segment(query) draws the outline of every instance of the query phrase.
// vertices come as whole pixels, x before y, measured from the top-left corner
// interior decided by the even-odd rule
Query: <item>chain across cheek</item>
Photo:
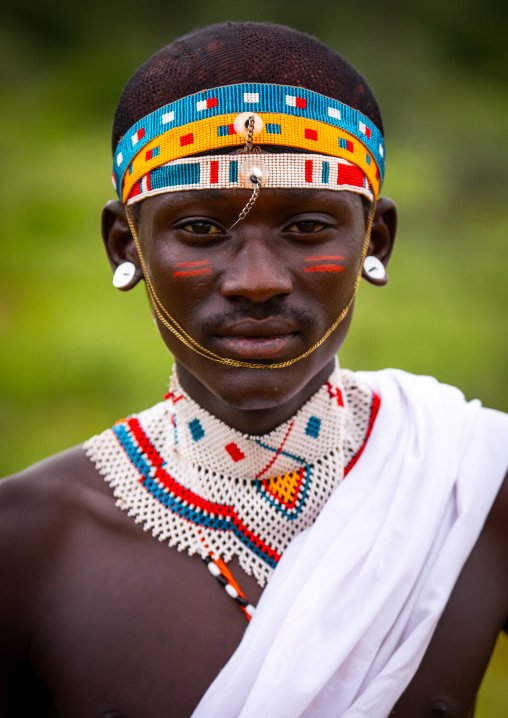
[[[345,298],[338,315],[321,337],[308,349],[298,356],[283,362],[263,364],[233,360],[216,354],[198,343],[175,319],[158,296],[139,243],[136,226],[128,207],[125,208],[128,224],[137,249],[150,300],[158,321],[186,346],[198,354],[212,361],[229,366],[259,369],[275,369],[288,367],[305,358],[320,347],[346,317],[353,303],[361,277],[361,269],[368,249],[375,210],[374,202],[369,213],[360,264],[350,290]],[[348,262],[340,255],[316,255],[305,257],[302,276],[308,276],[307,269],[317,277],[318,273],[335,275],[344,271],[344,280],[348,274]],[[175,281],[204,279],[203,274],[213,274],[209,261],[189,258],[188,261],[176,263],[180,265],[171,269]],[[195,300],[200,291],[193,290],[192,295]],[[188,302],[182,314],[187,314]],[[168,285],[164,282],[165,291]]]

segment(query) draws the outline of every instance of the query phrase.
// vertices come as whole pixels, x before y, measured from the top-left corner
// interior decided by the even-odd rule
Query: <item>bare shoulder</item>
[[[64,548],[64,536],[79,523],[79,516],[90,511],[100,511],[101,507],[113,504],[113,499],[80,445],[40,462],[17,474],[0,481],[0,574],[10,577],[7,588],[2,593],[5,599],[9,593],[13,596],[27,595],[30,583],[34,582]]]
[[[82,521],[80,517],[94,506],[109,501],[101,485],[101,479],[86,456],[82,447],[77,447],[40,462],[20,473],[0,481],[0,574],[2,578],[2,589],[0,593],[0,665],[5,672],[5,665],[11,665],[25,656],[39,622],[40,598],[43,589],[50,581],[69,544],[69,537]],[[109,503],[115,506],[110,496]]]
[[[86,455],[82,446],[77,446],[37,463],[23,471],[0,481],[0,547],[2,540],[17,537],[23,544],[23,536],[28,540],[36,534],[37,529],[48,531],[57,526],[63,527],[71,510],[105,494],[103,483]]]

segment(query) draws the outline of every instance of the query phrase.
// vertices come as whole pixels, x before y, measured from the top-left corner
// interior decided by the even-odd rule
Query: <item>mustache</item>
[[[303,328],[312,328],[318,325],[318,318],[311,312],[305,309],[289,305],[282,300],[273,299],[258,305],[252,304],[239,304],[228,311],[213,313],[201,322],[202,330],[207,333],[216,332],[225,327],[239,320],[244,319],[262,320],[273,318],[291,321]]]

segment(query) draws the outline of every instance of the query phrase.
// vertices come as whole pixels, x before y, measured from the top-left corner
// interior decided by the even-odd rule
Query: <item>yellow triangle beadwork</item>
[[[298,491],[302,481],[300,471],[294,470],[290,473],[285,473],[283,476],[271,477],[264,481],[265,488],[271,495],[279,500],[288,507],[292,507],[296,500]]]

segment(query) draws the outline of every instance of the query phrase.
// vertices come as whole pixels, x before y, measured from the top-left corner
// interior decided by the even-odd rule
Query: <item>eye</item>
[[[314,221],[301,221],[293,223],[289,226],[287,231],[296,233],[301,234],[314,234],[326,228],[327,225],[323,223]]]
[[[207,235],[219,234],[222,232],[218,227],[211,223],[206,221],[194,221],[180,226],[181,228],[188,232],[192,234],[202,235],[209,236]]]

